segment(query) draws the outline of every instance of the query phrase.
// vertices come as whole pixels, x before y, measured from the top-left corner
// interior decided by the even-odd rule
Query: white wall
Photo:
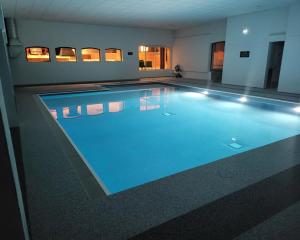
[[[177,64],[181,65],[183,70],[183,76],[187,78],[199,79],[203,79],[210,80],[210,71],[211,49],[211,44],[214,42],[225,41],[226,27],[226,20],[222,21],[214,22],[207,24],[200,25],[199,27],[179,30],[174,33],[175,41],[174,39],[173,54],[173,66]]]
[[[285,45],[278,91],[300,93],[300,84],[298,78],[300,69],[297,65],[297,59],[300,54],[300,35],[299,24],[300,20],[299,13],[300,4],[295,4],[288,8],[283,8],[232,17],[225,20],[205,24],[192,28],[179,30],[174,32],[162,30],[100,26],[37,21],[18,20],[17,25],[20,39],[24,47],[38,45],[49,47],[51,52],[52,63],[26,63],[24,50],[19,58],[11,60],[11,63],[15,85],[94,81],[132,79],[150,76],[172,76],[172,71],[139,72],[137,51],[139,44],[160,45],[168,47],[173,47],[172,65],[180,64],[184,71],[184,77],[189,78],[210,80],[211,42],[226,41],[224,66],[222,83],[263,88],[265,84],[266,68],[268,55],[269,43],[273,41],[286,41]],[[121,48],[124,52],[124,62],[116,63],[103,61],[99,63],[84,63],[80,61],[76,63],[56,63],[54,47],[69,46],[77,48],[77,55],[82,47],[97,47],[101,49],[103,59],[105,48],[112,47]],[[250,58],[240,58],[240,51],[250,51]],[[250,32],[246,36],[241,33],[244,28],[248,28]],[[127,51],[134,51],[134,56],[128,56]]]
[[[300,93],[300,67],[299,63],[300,49],[300,4],[298,4],[290,7],[288,19],[287,35],[286,40],[280,77],[278,90],[283,92]]]
[[[25,59],[25,53],[23,50],[21,55],[16,59],[12,59],[11,63],[15,85],[38,84],[74,82],[99,81],[129,79],[133,79],[150,76],[171,76],[171,71],[166,70],[146,72],[138,72],[138,57],[137,53],[139,44],[159,45],[167,47],[172,47],[173,43],[172,31],[150,29],[115,27],[53,22],[40,21],[18,20],[17,25],[20,40],[24,47],[33,46],[44,46],[50,48],[51,63],[27,63]],[[66,47],[68,46],[76,48],[78,58],[80,58],[80,49],[86,47],[94,47],[102,49],[102,61],[104,58],[104,48],[119,48],[123,50],[124,58],[124,62],[85,62],[79,61],[75,63],[57,63],[55,60],[55,47]],[[134,52],[133,56],[126,55],[128,51]]]
[[[285,41],[285,44],[278,90],[293,93],[300,93],[300,68],[298,65],[298,59],[300,55],[300,3],[285,8],[281,8],[238,16],[230,17],[225,21],[215,22],[201,25],[195,28],[177,30],[174,35],[173,58],[173,65],[178,64],[182,65],[184,72],[184,77],[198,79],[210,79],[210,65],[211,43],[219,41],[226,41],[225,48],[225,56],[222,83],[236,85],[264,88],[266,76],[269,46],[270,42],[281,41]],[[250,58],[240,58],[240,51],[250,51]],[[243,35],[241,31],[245,28],[249,28],[249,35]]]
[[[288,12],[288,7],[279,9],[232,17],[228,18],[227,23],[226,40],[224,66],[222,83],[229,84],[264,88],[269,45],[270,42],[284,40],[286,31]],[[240,58],[240,51],[250,51],[250,58]],[[243,35],[241,31],[245,28],[249,28],[249,35]]]

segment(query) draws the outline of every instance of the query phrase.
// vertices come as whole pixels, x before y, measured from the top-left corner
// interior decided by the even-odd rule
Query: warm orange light
[[[118,62],[123,61],[122,50],[114,48],[110,48],[105,50],[105,60],[111,62]]]
[[[109,102],[109,112],[121,112],[123,109],[124,105],[122,101],[118,102]]]
[[[48,62],[50,61],[50,57],[49,50],[48,48],[40,47],[30,47],[25,49],[26,51],[26,56],[27,62]]]
[[[139,46],[139,51],[141,52],[145,52],[149,51],[149,47],[145,46]]]
[[[171,69],[171,53],[170,48],[165,48],[165,55],[164,53],[165,61],[165,69]]]
[[[171,65],[170,58],[170,48],[159,47],[147,46],[139,46],[139,70],[153,70],[166,69],[170,69]]]
[[[213,50],[212,48],[213,53],[212,58],[212,69],[215,70],[221,70],[223,69],[224,57],[224,52],[225,46],[224,42],[220,42],[218,43],[214,43],[213,46]]]
[[[74,48],[68,48],[65,47],[61,48],[56,48],[56,61],[59,62],[75,62],[77,61],[76,56],[76,49]]]
[[[100,61],[100,51],[99,49],[91,48],[86,48],[81,50],[82,54],[82,61],[85,62],[91,62]]]

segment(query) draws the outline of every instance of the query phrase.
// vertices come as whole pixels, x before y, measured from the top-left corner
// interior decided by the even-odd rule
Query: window
[[[77,61],[76,56],[76,50],[75,48],[67,47],[60,47],[55,49],[56,53],[56,61],[59,62],[75,62]]]
[[[105,50],[105,57],[106,61],[114,62],[118,62],[123,61],[122,50],[114,48],[109,48]]]
[[[101,57],[100,52],[100,50],[96,48],[84,48],[81,50],[82,56],[82,61],[85,62],[95,62],[100,61]]]
[[[26,54],[26,56],[27,62],[50,62],[50,59],[49,48],[43,47],[27,47],[29,48],[25,48]]]
[[[222,70],[223,68],[224,56],[225,42],[217,42],[212,44],[212,53],[211,66],[211,70]]]
[[[139,70],[153,70],[166,69],[170,69],[171,67],[170,54],[170,48],[161,47],[147,46],[139,46]]]

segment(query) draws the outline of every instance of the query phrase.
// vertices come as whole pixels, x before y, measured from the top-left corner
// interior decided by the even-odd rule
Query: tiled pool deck
[[[16,94],[20,123],[31,227],[32,239],[105,239],[155,239],[159,240],[173,239],[299,239],[299,231],[300,218],[300,136],[294,137],[200,167],[196,168],[110,196],[106,195],[85,166],[77,153],[37,97],[35,93],[99,89],[99,84],[105,86],[119,83],[107,83],[51,86],[17,87]],[[246,90],[242,87],[214,84],[203,81],[183,79],[159,78],[161,79],[143,79],[138,83],[163,82],[203,87],[241,93],[248,92],[252,95],[269,97],[299,102],[300,95],[278,93],[254,88]],[[136,84],[133,80],[127,84]]]

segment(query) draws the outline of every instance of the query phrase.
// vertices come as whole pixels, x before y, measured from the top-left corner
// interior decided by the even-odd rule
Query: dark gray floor
[[[274,175],[257,183],[251,185],[239,191],[235,192],[192,211],[151,229],[131,239],[133,240],[162,239],[169,240],[192,239],[232,239],[236,237],[239,239],[258,239],[253,236],[259,237],[263,237],[267,236],[266,231],[268,227],[270,239],[298,239],[300,230],[299,227],[299,213],[288,215],[280,212],[292,205],[300,201],[300,164],[289,169]],[[277,214],[292,217],[288,220],[281,217],[276,216],[278,223],[282,223],[278,226],[272,217]],[[265,224],[259,224],[264,221],[269,222],[268,226]],[[257,234],[258,230],[263,231]],[[244,234],[248,229],[252,229]],[[277,230],[281,228],[281,231]]]
[[[206,209],[205,206],[237,194],[254,185],[269,179],[300,164],[300,137],[294,137],[197,168],[193,169],[110,196],[106,196],[69,142],[34,93],[47,92],[81,90],[99,90],[98,84],[87,84],[85,85],[71,85],[18,88],[16,95],[21,126],[21,133],[31,226],[33,239],[127,239],[180,216],[184,216],[193,210]],[[263,229],[273,229],[276,223],[282,223],[281,228],[287,227],[279,233],[289,232],[289,225],[294,233],[293,223],[298,219],[296,215],[291,214],[290,208],[299,210],[298,198],[294,197],[288,204],[283,204],[271,211],[242,228],[237,228],[227,237],[241,239],[258,239],[258,235],[265,239],[277,239],[274,235],[266,235]],[[300,96],[256,89],[247,89],[217,84],[211,84],[205,81],[162,79],[145,79],[138,82],[157,81],[175,82],[180,84],[220,89],[235,92],[248,92],[254,95],[270,97],[294,101],[298,101]],[[299,180],[293,178],[287,185],[293,189],[293,184]],[[245,209],[237,205],[237,213],[243,214]],[[276,200],[270,199],[270,205],[276,204]],[[220,219],[220,229],[225,226]],[[150,239],[165,239],[158,237]],[[128,84],[134,84],[131,80]]]

